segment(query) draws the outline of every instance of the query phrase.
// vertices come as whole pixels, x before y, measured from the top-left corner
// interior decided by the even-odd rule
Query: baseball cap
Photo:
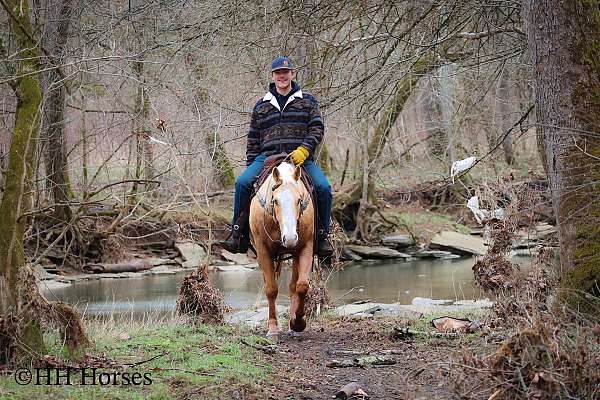
[[[272,61],[271,66],[271,71],[279,70],[284,69],[293,70],[293,65],[291,61],[288,57],[284,56],[279,56]]]

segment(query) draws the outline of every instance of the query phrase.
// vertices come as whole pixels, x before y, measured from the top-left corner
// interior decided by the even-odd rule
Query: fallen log
[[[153,264],[145,261],[138,261],[136,262],[130,262],[111,264],[88,264],[84,265],[84,270],[88,272],[97,273],[110,273],[133,272],[138,272],[146,270],[153,268]]]
[[[362,399],[368,398],[367,395],[357,382],[350,382],[339,389],[335,395],[335,398],[345,400],[350,398],[354,396],[361,396]]]

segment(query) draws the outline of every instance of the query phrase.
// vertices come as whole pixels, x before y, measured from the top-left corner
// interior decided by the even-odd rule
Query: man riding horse
[[[257,102],[253,109],[247,141],[246,155],[247,169],[236,179],[235,188],[234,210],[231,232],[227,240],[221,243],[223,248],[234,253],[244,253],[248,250],[249,238],[249,206],[253,192],[253,186],[262,170],[265,159],[272,154],[287,153],[295,165],[303,165],[312,180],[315,191],[318,208],[317,246],[314,253],[321,257],[331,256],[333,252],[331,245],[327,240],[330,225],[332,202],[332,189],[326,177],[314,160],[314,152],[324,136],[324,127],[317,99],[312,94],[302,91],[299,85],[294,81],[294,67],[289,57],[281,56],[271,62],[271,83],[265,96]]]

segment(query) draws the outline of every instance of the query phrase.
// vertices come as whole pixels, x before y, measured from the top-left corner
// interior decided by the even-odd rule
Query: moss
[[[247,395],[260,392],[259,384],[272,372],[272,367],[263,360],[260,352],[250,347],[241,345],[240,340],[250,343],[258,343],[265,340],[249,334],[242,328],[185,325],[180,322],[167,322],[163,325],[137,326],[119,326],[115,331],[127,332],[132,337],[128,340],[117,340],[113,337],[101,336],[92,337],[96,345],[89,351],[93,355],[103,354],[121,364],[150,360],[139,365],[129,367],[125,370],[113,369],[100,369],[101,372],[131,372],[149,373],[153,384],[136,386],[111,385],[107,386],[93,385],[81,386],[79,380],[74,380],[73,386],[39,386],[31,385],[18,386],[11,375],[0,376],[0,393],[4,398],[19,399],[27,399],[41,396],[45,399],[164,399],[195,397],[206,399],[232,398],[230,390],[236,386],[244,387]],[[101,329],[98,333],[104,335],[106,331]]]
[[[598,134],[600,130],[600,54],[600,12],[596,2],[589,0],[579,0],[570,4],[570,8],[567,12],[567,18],[573,18],[573,23],[577,25],[577,33],[573,34],[571,61],[575,65],[581,65],[584,71],[574,83],[571,99],[574,113],[580,125],[576,127],[583,131],[596,133],[583,135],[573,134],[573,140],[576,145],[565,149],[565,165],[561,166],[569,187],[562,188],[559,221],[561,225],[561,258],[565,271],[562,277],[562,286],[561,299],[579,311],[600,316],[600,205],[597,200],[600,196],[600,138]]]

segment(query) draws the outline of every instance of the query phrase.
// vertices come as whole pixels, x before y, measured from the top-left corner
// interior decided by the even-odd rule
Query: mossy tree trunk
[[[58,68],[65,58],[65,49],[70,27],[70,16],[72,8],[72,0],[64,0],[55,14],[51,10],[47,23],[48,31],[46,35],[48,39],[47,49],[53,56],[52,60],[48,59],[45,64],[46,70],[43,74],[42,79],[44,90],[47,94],[43,107],[43,125],[41,130],[42,136],[46,174],[46,188],[50,191],[52,200],[54,204],[54,217],[60,221],[69,222],[72,214],[69,202],[73,196],[70,183],[70,179],[67,166],[68,160],[65,146],[66,142],[65,127],[65,107],[66,81],[61,75]]]
[[[9,15],[11,33],[20,55],[17,65],[14,88],[17,99],[16,113],[9,153],[9,160],[5,175],[6,185],[0,208],[0,314],[5,321],[16,316],[20,321],[20,348],[15,350],[21,359],[36,357],[44,351],[44,345],[40,323],[40,317],[22,297],[23,288],[18,278],[20,269],[25,267],[25,260],[23,241],[28,218],[20,218],[30,210],[32,181],[35,165],[35,157],[40,120],[41,94],[39,74],[31,73],[40,70],[38,63],[40,58],[39,45],[32,39],[28,0],[7,0],[2,3]]]
[[[535,69],[537,128],[544,141],[549,182],[559,230],[560,254],[559,272],[561,287],[559,299],[581,311],[600,315],[600,97],[600,13],[597,2],[586,0],[536,0],[527,0],[524,6],[524,12],[528,41],[534,57]]]
[[[145,179],[154,175],[154,167],[152,161],[152,150],[148,142],[149,129],[147,125],[150,103],[144,80],[144,60],[140,59],[133,62],[133,69],[136,79],[137,84],[134,111],[133,136],[135,143],[135,161],[134,180],[131,192],[128,198],[130,206],[138,203],[139,189],[139,181],[144,174]]]
[[[440,161],[444,161],[447,147],[447,140],[446,135],[441,126],[441,112],[438,99],[439,87],[435,79],[430,79],[423,91],[422,100],[422,105],[423,114],[425,119],[424,123],[424,127],[426,131],[427,137],[426,143],[430,154]]]
[[[208,68],[206,64],[198,63],[193,66],[194,70],[194,78],[196,86],[194,93],[194,100],[199,120],[203,121],[204,126],[209,128],[204,130],[205,140],[207,150],[212,163],[214,173],[220,186],[224,188],[231,188],[235,183],[235,174],[232,163],[229,159],[225,146],[222,142],[220,134],[214,124],[208,123],[209,115],[207,111],[209,102],[207,85],[208,73]]]

